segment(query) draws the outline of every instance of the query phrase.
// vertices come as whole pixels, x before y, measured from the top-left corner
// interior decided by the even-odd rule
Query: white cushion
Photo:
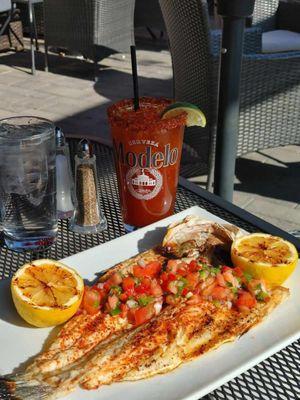
[[[273,30],[275,31],[264,32],[262,35],[262,53],[271,53],[291,51],[300,50],[300,33],[284,30]]]

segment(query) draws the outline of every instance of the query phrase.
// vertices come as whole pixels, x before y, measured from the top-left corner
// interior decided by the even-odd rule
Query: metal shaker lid
[[[65,145],[65,137],[61,129],[62,128],[56,127],[55,126],[56,141],[56,145],[57,147],[61,147]]]
[[[93,157],[93,149],[92,145],[88,139],[83,139],[78,143],[77,150],[77,155],[79,158],[86,159]]]

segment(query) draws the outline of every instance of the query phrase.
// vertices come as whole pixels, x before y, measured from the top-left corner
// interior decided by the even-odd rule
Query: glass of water
[[[57,231],[56,194],[56,182],[55,159],[56,152],[55,131],[54,125],[50,121],[40,118],[23,116],[25,117],[14,117],[0,120],[0,220],[4,234],[5,243],[11,249],[16,251],[33,250],[41,250],[52,245],[55,240]]]

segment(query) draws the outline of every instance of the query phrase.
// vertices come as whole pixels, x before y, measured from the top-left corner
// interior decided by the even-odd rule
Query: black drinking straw
[[[136,47],[132,45],[131,47],[130,45],[131,55],[132,73],[133,81],[134,101],[134,109],[136,112],[139,108],[139,96],[138,81],[137,68],[136,51]]]

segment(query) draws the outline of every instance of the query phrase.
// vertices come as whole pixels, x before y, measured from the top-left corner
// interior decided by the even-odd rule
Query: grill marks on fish
[[[94,389],[104,384],[109,384],[116,381],[142,379],[174,369],[183,362],[190,360],[219,346],[224,343],[235,340],[245,332],[260,322],[288,295],[289,291],[283,288],[276,288],[273,293],[271,299],[268,303],[258,303],[255,309],[246,314],[224,307],[217,307],[208,301],[197,305],[182,304],[174,309],[166,309],[160,315],[137,331],[132,332],[121,348],[103,362],[100,356],[100,365],[94,359],[88,367],[88,372],[82,377],[80,384],[86,389]],[[114,347],[114,343],[109,345]]]
[[[99,313],[93,318],[85,325],[81,328],[81,333],[72,345],[60,351],[52,350],[51,349],[45,354],[43,354],[37,358],[34,362],[27,370],[27,372],[33,375],[42,373],[43,374],[63,368],[75,362],[89,352],[100,343],[112,335],[123,330],[130,329],[131,326],[126,319],[113,317],[107,314],[105,315]]]
[[[74,317],[64,325],[54,342],[50,346],[48,351],[44,352],[37,357],[32,365],[28,367],[26,372],[32,376],[36,374],[44,374],[67,367],[78,360],[111,335],[131,329],[132,327],[127,320],[120,317],[113,317],[108,314],[99,313],[92,315],[87,315],[81,314]],[[105,281],[111,277],[115,272],[120,271],[125,274],[132,272],[132,267],[142,260],[147,263],[149,261],[159,261],[163,263],[165,261],[165,257],[158,253],[157,249],[151,249],[135,256],[121,263],[110,269],[101,277],[100,281]]]
[[[208,300],[194,306],[183,302],[175,307],[168,306],[156,317],[148,323],[132,330],[120,333],[101,342],[76,362],[60,370],[56,370],[51,373],[41,374],[34,376],[34,381],[28,381],[28,376],[23,378],[21,386],[16,382],[19,398],[35,400],[44,398],[51,399],[60,397],[75,389],[79,385],[86,389],[94,389],[104,385],[119,381],[144,379],[157,374],[165,373],[174,369],[184,362],[191,360],[218,347],[222,344],[236,339],[261,321],[279,304],[289,295],[288,289],[278,287],[273,290],[270,299],[267,303],[259,303],[247,313],[241,313],[223,306],[216,306]],[[25,393],[36,393],[30,397],[23,397]],[[37,392],[37,381],[39,380],[41,389]],[[40,397],[35,394],[40,392]],[[2,397],[8,399],[14,397]]]

